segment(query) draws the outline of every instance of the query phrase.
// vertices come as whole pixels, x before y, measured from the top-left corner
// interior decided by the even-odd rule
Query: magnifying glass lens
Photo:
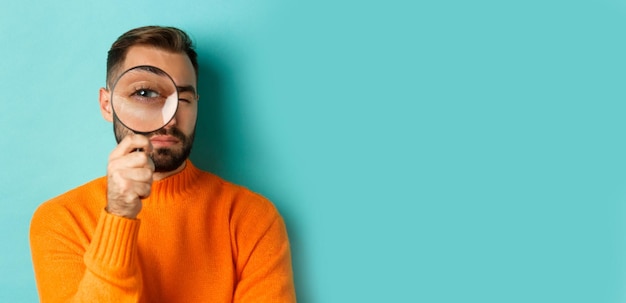
[[[113,110],[118,120],[128,128],[137,133],[147,133],[155,131],[163,127],[169,123],[176,113],[178,102],[178,95],[176,85],[169,75],[160,69],[152,66],[137,66],[126,71],[119,77],[112,88],[111,101]]]

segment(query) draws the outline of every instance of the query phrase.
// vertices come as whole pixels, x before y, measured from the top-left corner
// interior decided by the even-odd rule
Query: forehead
[[[188,56],[184,53],[175,53],[149,46],[138,45],[128,49],[125,59],[122,65],[121,71],[140,65],[149,65],[157,67],[169,74],[178,86],[191,86],[195,87],[197,81],[194,68]]]

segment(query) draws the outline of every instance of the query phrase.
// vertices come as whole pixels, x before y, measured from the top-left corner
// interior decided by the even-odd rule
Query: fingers
[[[109,157],[109,161],[128,155],[130,153],[140,150],[149,155],[152,151],[152,145],[147,137],[140,135],[133,134],[129,134],[124,138],[112,152]]]
[[[151,159],[146,151],[138,151],[136,152],[130,152],[123,156],[117,157],[110,157],[108,168],[109,171],[122,169],[137,168],[146,168],[154,171],[154,165]]]
[[[153,181],[153,170],[149,168],[143,167],[138,168],[134,168],[122,169],[113,170],[109,172],[108,176],[114,184],[121,188],[123,190],[129,189],[136,183],[142,183],[146,184],[151,185]]]
[[[147,198],[150,194],[151,186],[153,181],[154,167],[152,160],[149,156],[152,150],[152,146],[149,140],[144,136],[131,134],[125,137],[115,149],[111,152],[107,169],[107,205],[106,210],[112,214],[131,218],[135,218],[142,208],[141,199]]]
[[[152,183],[152,171],[145,168],[140,168],[138,169],[118,170],[109,173],[107,182],[108,190],[108,205],[119,206],[116,208],[121,208],[136,209],[136,204],[140,203],[142,199],[149,197]]]

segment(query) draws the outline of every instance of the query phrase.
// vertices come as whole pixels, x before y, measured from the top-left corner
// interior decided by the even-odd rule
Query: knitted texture
[[[106,178],[99,178],[42,204],[36,211],[31,221],[30,242],[40,302],[295,302],[289,243],[283,219],[268,200],[244,188],[225,181],[215,175],[199,170],[188,160],[185,169],[177,174],[153,183],[151,195],[143,201],[143,208],[137,219],[133,220],[108,214],[104,209],[106,205]]]

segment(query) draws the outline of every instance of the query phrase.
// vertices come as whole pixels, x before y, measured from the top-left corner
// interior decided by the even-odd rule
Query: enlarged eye
[[[160,96],[161,95],[157,92],[149,89],[140,89],[136,91],[135,94],[136,95],[140,97],[147,98],[155,98]]]

